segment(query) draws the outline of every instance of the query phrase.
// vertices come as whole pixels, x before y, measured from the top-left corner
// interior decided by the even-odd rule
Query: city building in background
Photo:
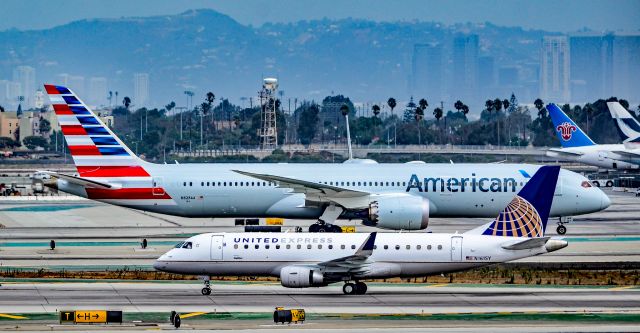
[[[134,73],[134,93],[133,104],[139,108],[147,106],[149,102],[149,73]]]
[[[103,77],[91,77],[89,81],[89,95],[88,93],[89,100],[88,102],[94,105],[99,106],[107,105],[108,91],[107,79]]]
[[[640,33],[636,33],[616,34],[613,39],[613,52],[612,56],[613,80],[612,91],[613,95],[630,98],[632,96],[637,98],[638,90],[638,83],[640,76]]]
[[[413,49],[412,62],[411,85],[410,94],[416,96],[423,96],[430,100],[441,100],[443,83],[442,77],[443,69],[443,49],[441,44],[434,43],[428,44],[415,44]]]
[[[35,80],[36,71],[34,67],[28,66],[19,66],[14,69],[13,74],[13,82],[19,83],[19,89],[18,96],[23,96],[23,107],[28,109],[34,107],[35,101],[35,95],[36,91]]]
[[[540,53],[541,60],[540,83],[540,96],[543,100],[547,100],[559,103],[566,103],[570,102],[570,88],[569,84],[570,66],[570,62],[569,47],[566,36],[544,36],[542,43],[542,49]]]
[[[461,35],[455,37],[453,43],[453,68],[452,91],[457,92],[458,99],[467,100],[474,100],[477,98],[478,78],[478,63],[479,37],[475,34]]]

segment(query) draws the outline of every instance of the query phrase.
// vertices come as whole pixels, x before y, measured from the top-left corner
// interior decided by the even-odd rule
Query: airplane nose
[[[164,271],[166,268],[168,263],[157,260],[153,265],[154,269],[161,271]]]
[[[603,192],[601,190],[601,210],[603,210],[607,208],[611,205],[611,201],[609,197]]]

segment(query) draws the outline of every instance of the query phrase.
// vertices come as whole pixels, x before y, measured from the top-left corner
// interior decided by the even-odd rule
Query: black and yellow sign
[[[60,314],[60,323],[71,323],[75,322],[75,311],[61,311]]]
[[[76,324],[81,323],[122,323],[122,311],[115,311],[93,310],[78,310],[74,311],[60,311],[60,323],[72,323]]]
[[[75,311],[75,323],[107,323],[107,311],[98,310],[96,311]]]

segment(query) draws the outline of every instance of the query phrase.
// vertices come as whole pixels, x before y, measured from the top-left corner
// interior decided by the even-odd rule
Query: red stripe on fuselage
[[[60,93],[54,85],[44,85],[47,93],[50,94],[60,94]]]
[[[87,155],[92,156],[90,155],[101,156],[101,154],[97,146],[93,145],[74,145],[72,146],[68,146],[69,149],[71,153],[71,155],[75,155],[77,156],[82,155],[86,156]]]
[[[62,128],[63,135],[87,135],[87,133],[84,128],[80,125],[61,125],[61,130]]]
[[[56,115],[73,115],[74,113],[72,112],[67,104],[53,104],[54,112],[55,110]]]
[[[140,166],[77,166],[77,169],[81,177],[149,177],[150,175]]]
[[[131,200],[140,199],[171,199],[164,189],[158,188],[155,189],[156,193],[164,193],[160,195],[153,195],[153,188],[135,188],[107,189],[89,188],[85,188],[89,199],[93,199],[97,200],[102,199],[133,199]]]

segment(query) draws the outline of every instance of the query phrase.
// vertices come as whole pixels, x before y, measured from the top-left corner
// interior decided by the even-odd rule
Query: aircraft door
[[[152,194],[155,196],[161,196],[165,195],[165,191],[163,187],[163,178],[161,177],[154,177],[152,180]]]
[[[211,237],[210,258],[212,260],[222,260],[223,258],[223,240],[224,236],[218,235],[214,235],[212,236]]]
[[[451,239],[451,260],[454,261],[462,261],[462,243],[463,237],[461,236],[452,236]]]

